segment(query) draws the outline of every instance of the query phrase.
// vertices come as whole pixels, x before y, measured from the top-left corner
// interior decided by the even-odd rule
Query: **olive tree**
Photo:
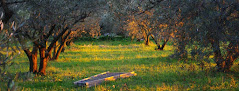
[[[157,21],[154,21],[153,14],[152,12],[147,12],[144,14],[140,14],[142,15],[135,17],[131,17],[133,18],[127,21],[129,22],[126,28],[129,32],[129,33],[132,37],[133,39],[135,35],[136,39],[137,37],[139,38],[141,38],[139,37],[144,38],[145,45],[149,45],[149,40],[150,36],[155,29],[156,29],[157,25]]]
[[[197,42],[204,47],[208,47],[212,48],[214,59],[217,65],[217,70],[220,71],[224,72],[228,72],[233,64],[234,61],[238,58],[239,54],[239,36],[238,27],[237,25],[239,24],[238,17],[238,12],[239,7],[238,5],[238,1],[222,1],[218,0],[214,1],[202,1],[198,0],[196,5],[191,3],[193,2],[190,1],[186,2],[191,4],[185,12],[181,11],[183,16],[190,17],[188,21],[190,22],[185,22],[185,26],[189,27],[191,28],[186,31],[190,31],[188,35],[189,35],[192,40]],[[190,9],[193,8],[195,9]]]
[[[24,27],[20,29],[16,30],[18,34],[17,37],[24,51],[27,55],[29,59],[30,67],[30,72],[38,73],[43,75],[47,75],[45,70],[48,62],[52,54],[52,52],[56,43],[59,39],[62,39],[62,43],[59,43],[60,45],[61,46],[65,44],[65,41],[72,32],[75,31],[75,27],[81,22],[84,22],[84,19],[92,14],[93,10],[97,7],[98,2],[96,1],[75,0],[71,1],[60,0],[53,0],[49,1],[28,1],[24,7],[25,8],[30,8],[28,14],[29,12],[30,16],[27,20],[26,18],[26,23]],[[39,50],[40,60],[40,66],[38,71],[37,67],[37,54]],[[26,44],[23,40],[28,40],[33,45],[23,45]],[[61,51],[63,47],[59,47],[59,51]],[[59,55],[59,53],[56,55],[52,55],[55,56]]]
[[[176,22],[176,24],[178,24],[177,28],[178,30],[175,35],[177,36],[176,39],[177,45],[180,50],[178,50],[179,52],[186,51],[186,45],[190,47],[191,46],[195,46],[195,49],[201,51],[203,54],[208,53],[205,57],[209,57],[211,51],[213,54],[213,58],[217,65],[217,70],[223,72],[228,72],[233,64],[233,62],[237,59],[239,55],[238,50],[239,41],[238,36],[238,24],[238,1],[213,0],[209,0],[205,1],[197,0],[191,1],[193,0],[172,0],[170,5],[176,8],[170,9],[175,12]],[[191,54],[195,55],[195,51],[192,51]],[[205,48],[209,50],[204,50]]]

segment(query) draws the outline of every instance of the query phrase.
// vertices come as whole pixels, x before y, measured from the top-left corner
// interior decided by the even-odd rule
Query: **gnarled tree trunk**
[[[45,72],[47,64],[47,63],[50,58],[50,56],[52,52],[54,45],[56,45],[57,40],[61,37],[62,37],[64,33],[68,30],[68,27],[64,28],[62,32],[56,37],[54,38],[48,47],[46,47],[46,41],[44,41],[48,39],[48,37],[46,37],[42,36],[41,38],[42,42],[40,43],[43,43],[38,46],[40,46],[39,49],[40,57],[40,61],[39,74],[44,75],[46,75],[46,70]],[[56,25],[53,25],[51,30],[53,30],[55,26]]]
[[[57,60],[58,59],[61,52],[64,47],[65,41],[63,44],[62,42],[58,49],[56,53],[53,57],[52,60]]]
[[[50,56],[51,60],[54,60],[54,54],[55,56],[57,54],[58,42],[57,42],[53,49],[53,53],[52,54],[53,56]]]
[[[225,65],[226,63],[225,67],[226,71],[229,71],[232,66],[234,61],[239,57],[239,42],[237,41],[232,41],[229,45],[227,49],[227,54],[226,61]]]
[[[158,45],[159,49],[159,50],[163,50],[165,46],[169,40],[170,39],[166,39],[165,41],[164,39],[162,46],[161,47],[159,46]]]
[[[41,47],[39,48],[40,58],[40,62],[39,73],[42,75],[46,75],[46,71],[44,70],[46,70],[47,62],[49,57],[47,57],[45,52],[46,50],[46,48],[45,47]]]
[[[69,32],[61,39],[61,43],[57,51],[53,56],[52,60],[57,60],[58,59],[61,52],[62,52],[65,45],[67,41],[68,36],[70,35],[71,31],[67,31]]]
[[[239,42],[237,41],[231,41],[229,45],[228,46],[227,51],[226,58],[223,57],[221,53],[220,44],[218,39],[213,39],[215,40],[210,40],[210,41],[212,45],[214,56],[214,61],[216,62],[217,66],[217,70],[221,72],[229,72],[231,67],[232,67],[234,61],[238,58],[239,54]]]
[[[149,36],[148,34],[145,38],[145,45],[147,45],[148,47],[149,43]]]
[[[222,56],[220,48],[219,41],[218,39],[211,39],[210,41],[213,49],[214,59],[215,63],[216,62],[218,69],[217,67],[218,71],[223,71],[223,70],[225,66],[225,61]]]
[[[38,48],[35,46],[34,45],[32,52],[29,51],[29,49],[24,49],[24,52],[27,54],[29,61],[30,64],[29,71],[34,73],[34,74],[38,72],[37,67],[37,54],[38,50],[37,52]]]
[[[154,35],[151,35],[151,37],[152,37],[154,41],[157,46],[157,50],[163,50],[165,46],[169,40],[169,39],[168,37],[165,41],[164,39],[162,46],[160,44],[157,40],[159,38],[156,37],[155,39]]]

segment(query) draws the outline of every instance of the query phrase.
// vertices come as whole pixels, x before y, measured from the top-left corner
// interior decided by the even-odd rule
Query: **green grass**
[[[117,40],[110,40],[106,41],[100,40],[101,41],[93,40],[80,40],[76,42],[71,46],[66,48],[65,52],[60,54],[59,60],[55,61],[49,61],[47,69],[47,76],[30,76],[29,79],[20,79],[16,80],[18,84],[18,89],[25,91],[31,90],[36,91],[41,90],[50,90],[57,91],[66,90],[64,91],[73,90],[81,90],[85,91],[87,90],[91,91],[94,90],[98,91],[107,90],[136,90],[136,91],[140,90],[144,91],[153,90],[151,91],[160,90],[239,90],[239,80],[238,69],[236,69],[236,65],[234,65],[235,73],[221,73],[213,72],[212,70],[215,65],[215,63],[206,64],[205,68],[201,69],[198,64],[200,63],[193,61],[186,63],[167,57],[173,53],[173,46],[167,45],[164,51],[155,51],[156,46],[154,43],[150,43],[150,46],[146,46],[141,42],[132,42],[128,39],[121,39]],[[73,82],[77,81],[90,76],[101,73],[106,71],[115,72],[128,72],[135,71],[137,74],[137,76],[123,79],[119,79],[115,81],[105,82],[95,87],[87,88],[78,87],[74,86]],[[24,53],[14,61],[16,63],[8,70],[12,73],[19,72],[28,72],[28,60]],[[237,60],[235,64],[239,63]]]

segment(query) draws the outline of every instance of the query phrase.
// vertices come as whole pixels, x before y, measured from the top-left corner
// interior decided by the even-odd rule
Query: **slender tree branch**
[[[49,32],[45,37],[46,41],[48,39],[51,34],[52,36],[53,30],[54,30],[56,25],[54,25],[56,24],[52,25],[50,31]]]
[[[27,55],[27,56],[31,56],[31,53],[29,49],[23,49],[24,51]]]
[[[54,46],[54,45],[60,37],[62,37],[65,32],[70,28],[68,27],[66,27],[66,29],[65,27],[61,33],[57,35],[58,36],[54,38],[51,43],[47,49],[48,52],[50,52]]]

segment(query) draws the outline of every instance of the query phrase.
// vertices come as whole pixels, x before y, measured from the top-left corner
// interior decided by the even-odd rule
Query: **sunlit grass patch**
[[[201,67],[199,62],[191,60],[186,63],[182,61],[170,58],[169,57],[174,51],[172,45],[166,45],[164,51],[156,50],[154,49],[158,47],[153,43],[151,42],[149,46],[145,46],[142,42],[134,42],[124,40],[120,41],[80,41],[76,42],[71,46],[66,48],[65,52],[61,53],[58,60],[50,61],[47,67],[47,76],[33,76],[31,79],[33,80],[20,80],[16,82],[19,84],[19,90],[30,91],[34,90],[39,91],[47,91],[51,90],[56,91],[60,90],[67,91],[75,90],[82,91],[102,91],[107,90],[112,91],[129,90],[136,91],[179,90],[179,91],[184,90],[237,90],[239,82],[238,78],[239,76],[235,73],[228,74],[224,73],[219,73],[212,71],[216,64],[214,63],[204,63],[204,68]],[[107,71],[114,72],[130,72],[134,71],[138,74],[136,76],[124,79],[119,79],[115,81],[111,82],[105,82],[100,85],[91,88],[77,87],[73,85],[73,82]],[[10,68],[10,72],[27,72],[29,65],[27,57],[22,54],[18,59],[17,57],[15,64]],[[232,70],[237,73],[237,65],[233,65]],[[234,63],[238,65],[238,60]]]

